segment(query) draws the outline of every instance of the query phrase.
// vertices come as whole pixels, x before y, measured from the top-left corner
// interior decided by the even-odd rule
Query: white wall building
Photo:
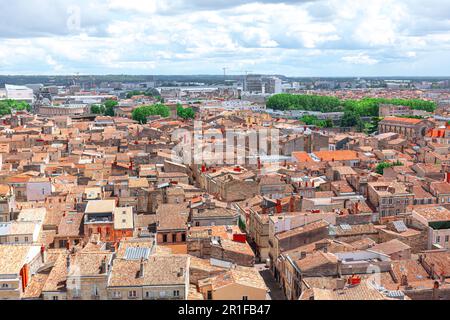
[[[10,85],[6,84],[5,86],[4,95],[0,95],[0,98],[27,102],[27,103],[32,104],[34,101],[34,97],[33,90],[25,86],[20,86]]]

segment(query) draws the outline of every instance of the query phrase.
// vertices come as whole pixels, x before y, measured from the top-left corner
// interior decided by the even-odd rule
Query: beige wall
[[[244,286],[239,284],[234,284],[221,288],[213,292],[213,300],[242,300],[244,296],[248,296],[248,300],[265,300],[267,293],[265,289],[262,289]]]

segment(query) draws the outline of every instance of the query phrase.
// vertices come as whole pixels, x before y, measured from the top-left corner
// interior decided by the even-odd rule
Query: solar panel
[[[388,297],[393,298],[404,298],[404,293],[401,291],[388,291],[387,294]]]
[[[407,230],[407,228],[403,221],[395,221],[394,223],[393,221],[394,228],[395,228],[397,232],[401,233],[402,232],[406,232]]]
[[[347,230],[351,230],[352,229],[350,225],[348,224],[340,224],[341,229],[347,231]]]
[[[128,260],[136,260],[147,259],[150,253],[150,248],[130,247],[131,248],[127,248],[125,252],[125,259]]]

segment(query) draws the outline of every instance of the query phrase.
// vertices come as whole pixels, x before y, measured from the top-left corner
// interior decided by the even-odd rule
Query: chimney
[[[262,166],[261,160],[259,156],[257,160],[258,162],[258,170],[261,170]]]
[[[430,268],[430,275],[431,279],[435,279],[435,270],[434,272],[435,268],[435,264],[433,263],[431,263]]]
[[[450,172],[447,172],[446,175],[446,182],[449,183],[450,183]]]
[[[357,216],[360,212],[359,207],[360,202],[358,201],[355,205],[355,213]]]
[[[184,275],[184,268],[180,268],[179,272],[178,273],[178,277],[183,277]]]
[[[282,207],[281,200],[277,200],[276,208],[276,212],[279,213],[283,212],[282,211]]]
[[[295,212],[295,197],[292,195],[290,199],[289,210],[291,212]]]
[[[305,259],[307,255],[307,253],[302,251],[300,255],[300,259]]]
[[[432,293],[432,300],[438,300],[439,298],[439,294],[438,296],[440,286],[438,281],[436,281],[435,280],[434,285]]]
[[[408,279],[406,275],[404,273],[401,277],[401,286],[408,286]]]
[[[100,269],[100,273],[102,274],[106,273],[106,256],[105,256],[102,261],[101,264]]]
[[[345,288],[346,284],[346,279],[342,278],[338,278],[337,280],[336,278],[336,290],[343,290]]]
[[[67,272],[69,272],[70,267],[71,263],[70,258],[70,254],[67,254],[66,259],[66,264]]]
[[[139,274],[139,278],[143,278],[144,276],[144,260],[145,259],[141,258],[140,265]]]
[[[338,277],[342,277],[342,262],[343,261],[339,260],[337,262],[337,275]]]
[[[41,255],[42,263],[45,263],[45,247],[43,244],[41,247]]]

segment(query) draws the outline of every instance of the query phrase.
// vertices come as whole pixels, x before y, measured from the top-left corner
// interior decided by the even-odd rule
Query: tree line
[[[17,111],[31,111],[31,106],[27,103],[22,101],[18,101],[9,99],[7,100],[1,100],[0,103],[0,114],[1,116],[9,114],[11,114],[13,110]]]
[[[165,105],[161,103],[157,103],[157,104],[139,107],[133,110],[132,115],[132,119],[142,124],[146,124],[148,116],[153,116],[157,115],[166,118],[170,116],[170,109]],[[195,118],[195,111],[191,108],[184,108],[178,103],[177,110],[177,115],[181,118],[186,120]]]
[[[396,99],[374,98],[364,98],[360,100],[342,100],[335,97],[312,95],[278,94],[269,98],[267,102],[267,107],[271,109],[284,111],[291,110],[300,110],[320,112],[324,113],[335,112],[343,112],[347,111],[355,113],[360,116],[365,117],[376,117],[379,113],[379,108],[381,104],[387,104],[407,106],[415,110],[422,110],[432,112],[436,109],[436,104],[435,102],[416,99]]]

